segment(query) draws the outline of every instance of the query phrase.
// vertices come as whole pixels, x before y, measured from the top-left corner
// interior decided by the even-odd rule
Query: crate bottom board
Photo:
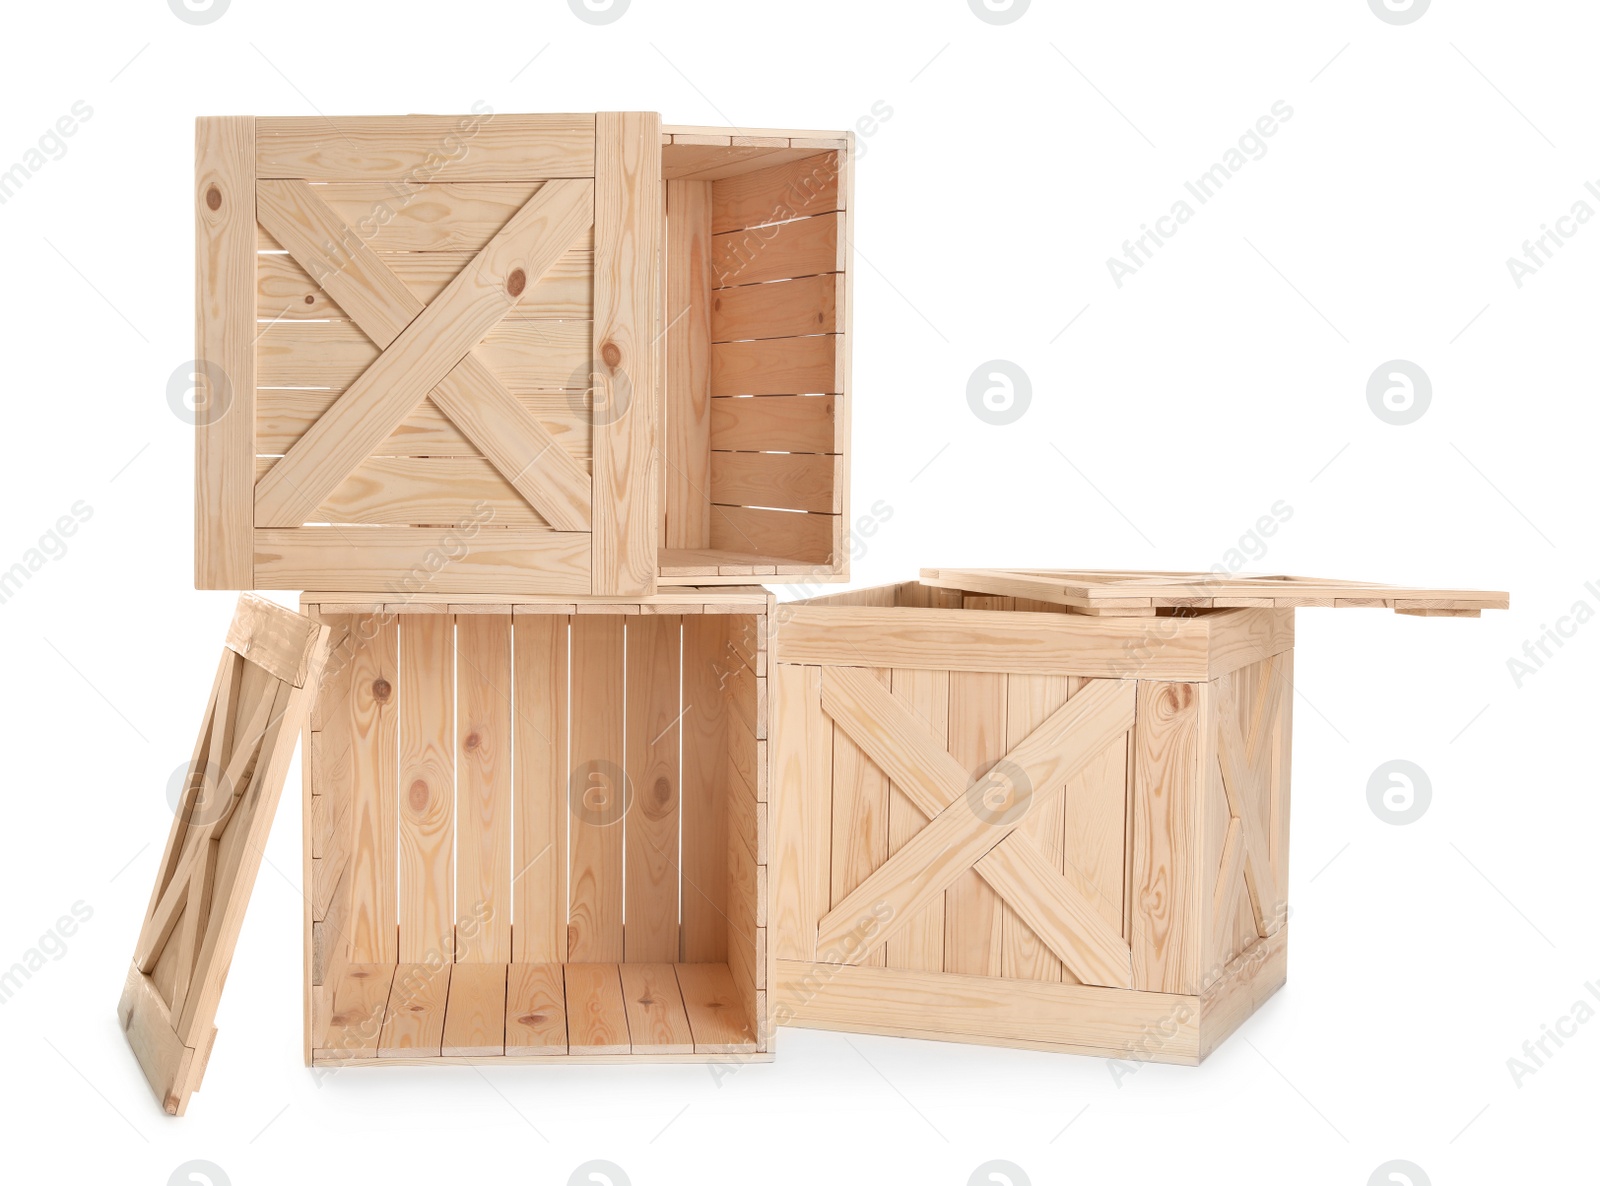
[[[1286,926],[1238,955],[1200,996],[1137,991],[1036,981],[777,960],[775,990],[769,1005],[776,1025],[1070,1053],[1141,1062],[1198,1065],[1287,981]]]
[[[766,1052],[725,964],[457,964],[434,967],[424,964],[348,965],[335,982],[328,1025],[313,1053],[313,1066],[486,1064],[587,1061],[703,1061],[717,1055],[764,1056]]]

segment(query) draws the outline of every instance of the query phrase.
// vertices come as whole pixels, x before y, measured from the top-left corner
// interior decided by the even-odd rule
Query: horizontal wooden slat
[[[774,629],[774,654],[779,662],[1045,674],[1157,678],[1199,681],[1210,679],[1208,632],[1201,620],[1164,619],[1172,628],[1153,641],[1147,619],[1091,619],[1069,614],[1033,615],[1007,611],[836,607],[789,604]]]
[[[320,624],[275,603],[245,592],[240,597],[225,639],[225,646],[278,679],[298,688],[303,686],[322,628]]]
[[[326,390],[269,389],[258,393],[255,438],[259,455],[282,455],[338,397],[338,392]],[[449,420],[431,400],[425,400],[394,433],[376,448],[372,456],[476,457],[482,454]],[[587,462],[592,452],[592,398],[586,391],[520,395],[517,400],[561,445],[569,456]]]
[[[841,510],[841,492],[835,456],[824,454],[758,453],[734,453],[713,451],[710,462],[710,497],[713,504],[774,507],[838,514]]]
[[[723,342],[839,332],[840,328],[839,313],[845,302],[843,273],[833,273],[771,283],[743,285],[715,290],[711,300],[711,334],[713,342]]]
[[[539,592],[585,594],[590,592],[590,535],[580,532],[557,532],[464,524],[458,527],[306,527],[254,530],[255,582],[258,588],[297,589],[334,584],[352,591],[410,594],[420,590],[518,593],[537,588]]]
[[[712,191],[712,230],[716,234],[837,211],[844,209],[840,178],[842,161],[839,153],[824,152],[797,160],[779,163],[759,171],[725,179],[715,184]]]
[[[544,390],[585,390],[589,385],[592,323],[588,321],[543,320],[515,321],[501,321],[473,351],[513,394]],[[380,349],[350,322],[280,322],[266,327],[257,342],[258,383],[261,388],[308,387],[345,391],[379,357]]]
[[[715,398],[711,401],[712,411],[711,441],[713,449],[751,451],[777,451],[801,453],[841,453],[840,427],[836,419],[836,395],[798,396],[781,395],[749,398]]]
[[[712,240],[712,273],[714,286],[742,285],[844,270],[841,249],[841,214],[833,213],[760,228],[742,230],[716,236]]]
[[[455,522],[466,514],[490,513],[492,524],[547,528],[551,525],[485,459],[466,457],[368,457],[312,515],[311,523],[420,525]],[[257,478],[267,472],[278,458],[257,457]]]
[[[257,177],[337,181],[510,181],[594,176],[594,115],[512,115],[485,113],[459,116],[418,116],[257,118]]]
[[[837,394],[841,388],[842,369],[840,362],[843,336],[834,334],[808,337],[781,338],[752,342],[730,342],[714,344],[711,349],[711,392],[713,396],[802,394]]]
[[[741,552],[780,555],[794,562],[808,564],[826,564],[832,559],[834,522],[837,516],[739,507],[713,506],[711,514],[711,546]]]
[[[262,321],[347,319],[347,315],[287,253],[261,253],[257,255],[257,318]],[[591,246],[573,248],[555,262],[550,272],[530,287],[524,298],[508,313],[506,321],[561,318],[587,320],[592,317],[593,289],[593,250]],[[383,260],[417,299],[430,303],[473,257],[471,252],[440,251],[385,254]]]
[[[775,991],[792,1009],[791,1024],[826,1029],[1029,1047],[1125,1058],[1134,1050],[1141,1059],[1194,1065],[1200,1058],[1200,998],[1040,981],[868,967],[817,964],[777,959]]]
[[[675,137],[675,142],[662,148],[662,180],[691,180],[712,181],[753,172],[815,156],[818,150],[812,147],[790,147],[739,145],[711,145],[677,142]]]

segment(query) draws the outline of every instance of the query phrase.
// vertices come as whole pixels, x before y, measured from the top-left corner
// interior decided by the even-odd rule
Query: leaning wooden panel
[[[155,1094],[168,1114],[181,1114],[200,1082],[215,1034],[215,1013],[297,736],[307,719],[326,657],[327,627],[251,596],[242,599],[211,701],[180,800],[118,1012],[120,1022]],[[285,651],[306,657],[299,681],[276,677],[249,657],[259,633],[262,657],[280,661]],[[170,971],[171,985],[165,991],[153,974],[159,962]]]

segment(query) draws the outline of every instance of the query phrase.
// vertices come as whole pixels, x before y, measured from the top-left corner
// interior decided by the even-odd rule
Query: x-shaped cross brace
[[[873,947],[903,927],[968,868],[974,869],[1083,983],[1115,987],[1132,987],[1131,947],[1020,828],[1062,792],[1065,783],[1134,724],[1134,681],[1092,680],[994,765],[1019,770],[1029,788],[1014,810],[993,814],[976,809],[970,775],[922,720],[867,674],[844,666],[822,668],[822,705],[825,711],[929,819],[928,823],[820,920],[818,949],[846,951],[845,962],[858,964],[869,952],[854,936],[864,918],[883,920],[872,936]]]

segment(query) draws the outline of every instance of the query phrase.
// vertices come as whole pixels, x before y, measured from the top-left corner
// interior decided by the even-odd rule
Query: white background
[[[1594,917],[1594,680],[1600,625],[1584,625],[1518,688],[1506,661],[1579,602],[1600,606],[1592,507],[1598,225],[1588,224],[1519,289],[1504,262],[1600,180],[1594,121],[1594,5],[1444,0],[1406,27],[1382,22],[1365,3],[1035,3],[1014,24],[985,24],[962,1],[772,5],[638,1],[613,25],[584,24],[560,1],[439,5],[242,0],[203,28],[147,1],[7,6],[0,169],[18,161],[80,99],[94,114],[0,211],[7,388],[0,570],[18,561],[80,500],[93,514],[0,610],[6,669],[6,851],[0,866],[0,968],[12,964],[79,900],[94,914],[1,1010],[7,1177],[162,1183],[187,1159],[214,1161],[233,1183],[444,1178],[560,1182],[590,1158],[615,1162],[632,1182],[965,1182],[982,1161],[1008,1159],[1032,1181],[1365,1182],[1381,1162],[1410,1159],[1435,1183],[1554,1178],[1595,1122],[1600,1023],[1586,1024],[1518,1087],[1506,1064],[1600,980]],[[922,565],[1209,568],[1279,499],[1294,510],[1251,569],[1511,590],[1513,610],[1464,621],[1308,609],[1298,616],[1290,983],[1200,1069],[1149,1066],[1118,1083],[1099,1059],[783,1030],[775,1062],[716,1081],[704,1066],[349,1071],[317,1086],[301,1064],[299,770],[290,779],[219,1016],[221,1035],[202,1090],[181,1122],[161,1115],[116,1027],[114,1008],[169,818],[164,787],[190,749],[233,595],[191,589],[191,430],[167,408],[168,376],[192,355],[192,146],[195,115],[460,112],[481,99],[500,111],[660,110],[668,122],[847,129],[881,101],[893,110],[863,142],[856,192],[854,503],[894,508],[854,566],[855,584],[907,579]],[[1119,289],[1105,264],[1281,99],[1294,114],[1230,183]],[[1409,827],[1380,822],[1366,801],[1368,775],[1393,757],[1417,762],[1432,779],[1431,808]],[[998,357],[1031,376],[1032,406],[1009,427],[981,423],[965,402],[969,374]],[[1409,426],[1385,424],[1366,404],[1368,375],[1398,357],[1432,377],[1432,406]]]

